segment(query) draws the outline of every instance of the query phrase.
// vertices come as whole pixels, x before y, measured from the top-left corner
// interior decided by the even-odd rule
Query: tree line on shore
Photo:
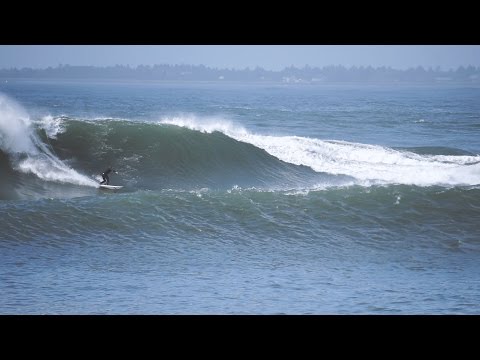
[[[455,82],[470,83],[480,83],[480,67],[468,66],[461,66],[456,69],[443,70],[438,67],[426,69],[420,66],[403,70],[395,69],[389,67],[353,66],[348,68],[341,65],[335,65],[320,67],[313,67],[306,65],[302,68],[291,66],[279,71],[267,70],[260,67],[240,69],[226,68],[222,69],[208,67],[204,65],[172,65],[166,64],[130,66],[126,65],[119,65],[102,67],[94,66],[77,66],[60,64],[59,66],[40,69],[28,68],[20,68],[0,69],[0,79],[22,78],[41,79],[90,79],[133,80],[180,81],[212,81],[235,82],[271,82],[294,83],[318,83],[341,82],[376,83],[380,82],[387,83],[409,82],[426,83]]]

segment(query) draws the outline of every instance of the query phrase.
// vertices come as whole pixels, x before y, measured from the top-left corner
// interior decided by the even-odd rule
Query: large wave
[[[26,174],[46,182],[80,185],[95,187],[100,174],[107,166],[113,166],[121,174],[112,176],[112,182],[133,189],[180,189],[253,187],[271,190],[282,189],[313,189],[334,186],[355,185],[396,184],[426,186],[436,185],[449,187],[480,184],[480,156],[464,152],[460,149],[428,148],[395,149],[376,145],[294,136],[279,136],[255,134],[241,126],[220,118],[203,118],[192,115],[163,118],[155,122],[142,122],[125,119],[80,119],[63,116],[48,116],[32,121],[24,109],[7,97],[0,96],[0,163],[4,173],[9,175],[7,182],[21,181]],[[4,180],[2,187],[7,188]]]
[[[101,119],[88,120],[62,119],[62,131],[49,141],[61,158],[67,159],[72,166],[90,174],[99,174],[108,166],[113,166],[120,174],[114,177],[123,184],[138,189],[179,188],[183,189],[202,188],[225,189],[234,186],[260,187],[269,189],[304,186],[337,177],[318,173],[309,168],[298,166],[279,160],[262,149],[247,143],[236,140],[221,132],[206,133],[167,124],[149,123],[117,119]]]

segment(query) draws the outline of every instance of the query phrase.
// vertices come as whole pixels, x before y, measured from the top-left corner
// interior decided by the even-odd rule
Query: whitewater
[[[96,186],[95,182],[87,177],[78,173],[63,162],[54,155],[51,150],[38,136],[35,131],[35,127],[28,114],[20,105],[5,95],[0,94],[0,149],[5,153],[9,155],[14,169],[24,173],[31,173],[43,180],[69,183],[86,186]],[[59,129],[52,129],[52,125],[55,126],[55,122],[50,116],[41,119],[40,124],[49,130],[49,135],[53,138],[59,131]]]

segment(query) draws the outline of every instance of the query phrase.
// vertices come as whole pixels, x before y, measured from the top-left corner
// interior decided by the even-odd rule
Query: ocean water
[[[0,91],[0,314],[480,314],[480,88],[463,86],[373,85],[280,85],[144,83],[1,80]],[[111,175],[111,184],[125,186],[117,192],[98,189],[101,173],[110,165],[120,173]]]

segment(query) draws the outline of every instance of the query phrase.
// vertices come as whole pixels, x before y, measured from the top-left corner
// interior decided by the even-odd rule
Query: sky
[[[56,67],[61,64],[78,65],[111,66],[118,64],[135,67],[139,65],[172,64],[204,65],[215,68],[241,69],[261,67],[267,70],[279,71],[289,66],[302,67],[306,65],[313,67],[321,67],[329,65],[387,67],[403,70],[412,67],[422,66],[435,68],[439,67],[443,70],[455,69],[461,66],[480,66],[480,45],[0,45],[0,69],[31,67],[36,68]]]

